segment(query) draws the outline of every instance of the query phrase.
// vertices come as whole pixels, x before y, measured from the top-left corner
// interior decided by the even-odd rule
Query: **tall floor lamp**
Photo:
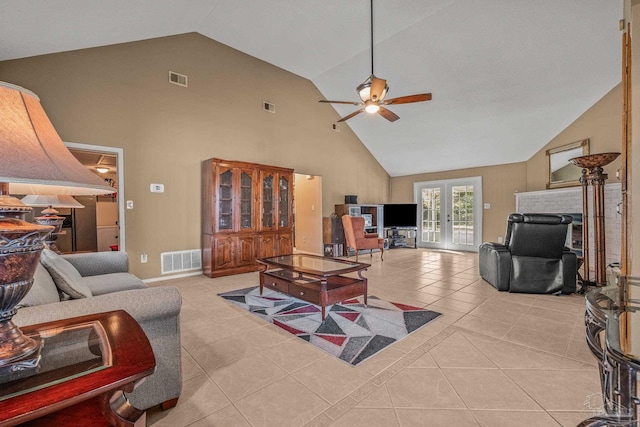
[[[604,184],[609,175],[603,173],[603,167],[616,159],[621,154],[614,152],[587,155],[568,160],[573,164],[583,168],[580,180],[583,190],[583,238],[584,278],[581,291],[585,291],[587,286],[606,286],[606,259],[604,203]],[[595,282],[589,280],[589,217],[588,186],[593,186],[594,224]]]
[[[10,194],[53,194],[84,195],[107,194],[113,191],[104,181],[79,163],[66,147],[58,135],[43,109],[37,96],[27,89],[0,81],[0,163],[0,374],[33,367],[39,362],[40,343],[24,335],[12,321],[17,305],[30,289],[43,245],[42,241],[54,228],[25,222],[24,215],[32,209]]]

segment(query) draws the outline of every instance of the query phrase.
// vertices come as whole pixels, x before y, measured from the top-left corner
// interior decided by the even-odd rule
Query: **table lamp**
[[[54,226],[54,230],[45,238],[45,242],[49,249],[57,253],[62,254],[56,245],[56,241],[59,235],[64,234],[62,228],[65,217],[59,216],[59,212],[54,208],[69,208],[69,209],[84,208],[85,207],[70,195],[28,195],[20,199],[24,204],[31,207],[46,207],[41,212],[42,216],[35,217],[34,220],[37,224]]]
[[[37,96],[29,90],[0,81],[0,184],[0,375],[37,366],[41,346],[39,342],[24,335],[12,321],[17,305],[30,289],[33,283],[33,278],[43,246],[42,240],[52,231],[54,227],[32,224],[24,221],[24,215],[32,209],[10,194],[67,195],[90,195],[111,193],[113,189],[77,161],[61,140],[43,109]]]

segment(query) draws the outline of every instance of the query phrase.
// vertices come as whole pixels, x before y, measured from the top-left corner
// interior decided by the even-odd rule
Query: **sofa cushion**
[[[57,288],[49,273],[42,264],[38,263],[34,276],[34,282],[31,288],[25,297],[21,300],[17,306],[17,308],[35,306],[58,302],[60,301]]]
[[[90,290],[93,296],[96,296],[110,293],[136,289],[143,289],[147,287],[139,278],[132,274],[119,272],[121,273],[114,273],[83,277],[83,281]]]
[[[59,290],[67,294],[74,299],[86,298],[92,296],[91,290],[84,282],[78,271],[67,261],[59,255],[49,249],[43,249],[41,256],[41,263],[45,266]]]

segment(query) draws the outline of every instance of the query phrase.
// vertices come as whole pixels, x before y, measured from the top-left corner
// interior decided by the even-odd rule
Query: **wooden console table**
[[[37,369],[0,373],[0,426],[13,426],[24,423],[28,426],[145,426],[145,413],[131,406],[123,393],[130,392],[136,382],[155,371],[155,359],[149,341],[137,322],[125,311],[108,312],[28,326],[21,328],[26,335],[40,339],[43,343],[42,356]]]
[[[358,296],[364,295],[364,303],[367,304],[367,279],[361,275],[371,265],[363,263],[305,254],[292,254],[256,260],[265,267],[260,273],[260,295],[265,287],[272,289],[320,306],[322,310],[322,319],[324,322],[326,306]],[[351,272],[357,272],[358,278],[348,277],[342,275]]]

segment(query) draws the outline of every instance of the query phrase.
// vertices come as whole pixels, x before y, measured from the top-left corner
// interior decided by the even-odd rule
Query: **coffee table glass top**
[[[28,368],[24,370],[0,375],[0,403],[4,400],[60,383],[107,368],[112,365],[111,352],[102,326],[99,322],[95,321],[70,326],[43,330],[36,333],[29,333],[28,336],[42,341],[41,358],[36,368]]]
[[[309,274],[321,276],[326,276],[337,275],[354,271],[364,270],[371,265],[352,261],[312,255],[306,254],[291,254],[267,258],[259,259],[258,262],[266,265]]]

